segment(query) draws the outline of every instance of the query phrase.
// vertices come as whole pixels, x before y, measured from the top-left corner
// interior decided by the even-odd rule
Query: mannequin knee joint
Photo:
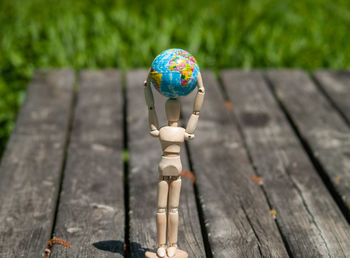
[[[157,211],[157,213],[166,213],[166,209],[164,208],[158,208]]]
[[[171,213],[178,213],[178,208],[176,207],[171,207],[169,211]]]

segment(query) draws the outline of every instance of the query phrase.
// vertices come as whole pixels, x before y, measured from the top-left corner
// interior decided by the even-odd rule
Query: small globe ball
[[[159,54],[154,60],[151,67],[151,80],[153,85],[160,94],[167,97],[171,98],[175,98],[179,96],[184,96],[189,94],[196,86],[197,82],[197,78],[199,71],[199,67],[194,57],[190,53],[186,51],[181,49],[174,48],[163,51]]]

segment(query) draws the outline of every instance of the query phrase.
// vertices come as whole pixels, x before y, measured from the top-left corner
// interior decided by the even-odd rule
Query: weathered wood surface
[[[261,73],[256,71],[249,72],[228,70],[222,73],[222,81],[233,104],[232,114],[237,117],[253,162],[258,174],[263,180],[263,187],[273,208],[277,211],[277,221],[292,253],[293,257],[350,257],[350,227],[316,172],[284,115],[270,91]]]
[[[321,93],[305,72],[297,70],[271,70],[266,73],[268,79],[276,93],[278,99],[290,117],[294,124],[302,139],[310,150],[312,156],[319,165],[321,174],[331,190],[335,195],[341,205],[349,221],[350,218],[350,150],[350,129],[338,113]]]
[[[123,164],[122,156],[123,146],[123,108],[121,76],[117,70],[105,70],[103,71],[83,71],[80,75],[80,86],[69,145],[61,195],[60,197],[54,236],[68,241],[73,247],[67,248],[56,245],[52,251],[52,257],[123,257],[124,229],[124,221]]]
[[[36,73],[28,88],[26,99],[18,115],[17,122],[3,157],[0,169],[0,257],[40,257],[43,253],[51,233],[55,210],[67,134],[73,94],[74,74],[73,70],[53,70],[47,71],[41,70]]]
[[[345,71],[325,70],[320,70],[313,73],[314,77],[320,86],[326,94],[330,99],[333,104],[345,118],[348,124],[350,123],[350,70]]]
[[[189,146],[193,167],[195,172],[206,223],[211,249],[215,257],[288,257],[287,253],[275,222],[270,213],[270,208],[262,190],[252,179],[255,175],[240,137],[236,123],[230,116],[223,103],[218,83],[212,72],[204,72],[202,75],[206,90],[206,95],[197,130],[195,139],[190,142]],[[183,99],[185,118],[192,112],[193,95]]]
[[[179,246],[193,257],[297,257],[350,257],[349,236],[350,207],[349,88],[349,72],[319,71],[314,73],[315,83],[303,71],[287,70],[270,70],[265,73],[236,71],[224,71],[222,79],[232,103],[225,102],[219,85],[212,72],[203,72],[203,80],[206,87],[206,96],[195,137],[182,152],[183,170],[193,169],[196,175],[195,190],[190,179],[183,177],[180,207]],[[155,215],[157,207],[156,195],[158,176],[157,166],[161,156],[160,142],[148,134],[147,111],[143,94],[143,82],[146,77],[146,70],[133,70],[126,73],[127,99],[123,99],[121,72],[114,70],[80,72],[80,89],[77,93],[77,104],[73,105],[74,72],[70,70],[38,71],[28,89],[26,100],[18,116],[16,126],[3,157],[0,169],[0,257],[39,257],[43,255],[47,242],[53,235],[72,243],[72,248],[54,246],[51,257],[143,257],[145,250],[156,248],[156,230]],[[183,119],[186,123],[192,110],[194,92],[190,96],[181,98]],[[164,108],[165,99],[154,91],[161,126],[166,123]],[[123,150],[128,147],[129,163],[123,163]],[[262,176],[263,186],[252,179],[256,175]],[[269,209],[277,210],[277,219],[273,220]],[[129,235],[130,247],[124,242]],[[124,107],[128,116],[123,118]]]
[[[147,76],[147,70],[134,70],[128,72],[126,77],[127,87],[127,109],[129,153],[130,157],[129,164],[129,183],[130,205],[130,248],[132,257],[144,257],[144,252],[148,250],[155,250],[157,246],[156,227],[156,221],[155,216],[157,208],[157,193],[158,171],[157,167],[161,157],[161,147],[158,139],[153,137],[149,134],[147,108],[144,98],[143,91],[143,82]],[[190,257],[204,257],[205,253],[192,184],[188,178],[183,178],[180,200],[179,213],[179,247],[187,251]],[[163,108],[164,109],[165,98],[154,92],[156,107],[161,125],[165,121]],[[188,162],[183,148],[182,150],[182,161],[184,170],[188,169]]]

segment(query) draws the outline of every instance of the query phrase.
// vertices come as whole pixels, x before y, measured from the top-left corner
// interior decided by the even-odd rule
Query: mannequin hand
[[[154,130],[150,131],[151,136],[155,137],[159,137],[159,130]]]

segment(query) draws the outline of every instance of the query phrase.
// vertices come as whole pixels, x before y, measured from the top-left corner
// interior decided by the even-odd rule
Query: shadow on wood
[[[142,247],[141,244],[140,244],[136,242],[132,242],[130,243],[131,247],[131,250],[134,250],[135,254],[132,255],[138,255],[142,254],[143,258],[145,253],[145,252],[149,251],[153,251],[151,249]]]
[[[124,242],[119,240],[104,240],[106,241],[101,241],[93,243],[92,245],[96,248],[100,250],[106,251],[114,253],[118,253],[123,255],[124,251],[123,253]]]
[[[124,242],[119,240],[104,240],[106,241],[101,241],[93,243],[92,245],[96,248],[100,250],[115,253],[124,254]],[[131,245],[133,249],[134,250],[138,250],[138,253],[142,253],[143,254],[148,251],[151,251],[151,249],[142,247],[141,244],[134,242],[132,242]]]

